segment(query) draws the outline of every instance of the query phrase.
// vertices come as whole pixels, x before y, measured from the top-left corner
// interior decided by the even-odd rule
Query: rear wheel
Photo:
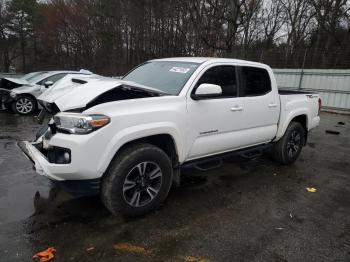
[[[12,110],[16,113],[23,115],[28,115],[33,113],[36,109],[36,101],[33,97],[26,95],[20,95],[12,104]]]
[[[298,122],[291,122],[288,127],[284,135],[280,140],[275,143],[273,150],[273,156],[275,160],[283,164],[290,164],[296,161],[300,154],[303,146],[305,143],[305,131],[302,125]]]
[[[101,198],[108,210],[114,214],[121,214],[125,216],[139,216],[147,213],[159,207],[166,198],[171,187],[173,172],[171,162],[169,158],[164,151],[157,147],[149,144],[142,143],[131,146],[121,151],[118,156],[114,159],[109,168],[102,181]]]

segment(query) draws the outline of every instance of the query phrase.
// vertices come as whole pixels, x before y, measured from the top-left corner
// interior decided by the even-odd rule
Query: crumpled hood
[[[79,76],[67,79],[68,80],[64,82],[66,83],[57,83],[57,87],[56,85],[54,85],[47,90],[36,99],[43,101],[44,101],[48,103],[52,103],[56,101],[59,98],[69,94],[76,88],[83,84],[74,82],[71,80],[74,79],[85,81],[87,83],[92,83],[90,82],[96,81],[103,78],[106,79],[108,78],[96,75],[92,75],[88,77],[79,77]],[[86,86],[86,84],[82,85]]]
[[[48,97],[40,96],[38,99],[43,102],[50,103],[54,102],[60,111],[64,111],[81,108],[84,108],[88,103],[101,94],[107,91],[122,85],[123,81],[112,79],[105,78],[107,79],[98,79],[94,81],[74,87],[70,92],[67,92],[61,96],[58,93],[55,99],[49,96]]]
[[[67,92],[67,88],[63,88],[55,90],[54,91],[54,92],[50,90],[50,89],[46,91],[37,98],[39,100],[44,101],[48,103],[50,103],[54,102],[60,97],[66,94]]]
[[[0,81],[0,90],[5,90],[9,92],[10,91],[15,91],[15,93],[17,89],[24,87],[31,87],[32,85],[26,80],[14,78],[1,78]],[[19,91],[20,94],[23,91]]]
[[[10,82],[12,82],[16,84],[25,85],[30,85],[30,84],[27,80],[15,78],[3,78]]]

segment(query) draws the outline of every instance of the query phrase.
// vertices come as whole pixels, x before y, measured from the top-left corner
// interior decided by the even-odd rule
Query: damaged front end
[[[37,100],[43,109],[38,118],[39,122],[42,123],[45,118],[52,116],[59,112],[68,112],[81,113],[86,110],[95,106],[106,103],[125,100],[136,99],[158,96],[169,95],[156,89],[151,88],[139,85],[135,83],[112,79],[113,80],[101,80],[90,83],[83,84],[58,97],[53,91],[48,95],[46,94],[43,99],[40,95]]]
[[[14,92],[11,91],[16,88],[21,87],[24,83],[21,84],[11,80],[9,77],[9,79],[5,78],[1,78],[3,79],[0,79],[0,110],[3,105],[6,109],[7,108],[9,104],[15,100],[17,94]]]
[[[27,157],[34,163],[34,167],[37,173],[47,177],[56,183],[58,183],[70,192],[77,191],[77,188],[85,193],[98,192],[100,182],[96,177],[100,177],[99,170],[93,170],[97,167],[90,167],[80,164],[85,161],[80,158],[84,149],[89,147],[89,143],[81,142],[89,138],[89,134],[111,122],[109,116],[98,114],[85,114],[86,110],[102,104],[125,100],[138,99],[167,95],[151,88],[143,87],[133,83],[113,79],[96,81],[78,86],[61,96],[55,98],[47,96],[43,99],[38,98],[38,101],[43,108],[37,119],[42,123],[46,123],[38,132],[34,142],[24,141],[17,143]],[[74,143],[79,141],[82,143]],[[79,187],[83,184],[83,188]]]
[[[71,161],[71,154],[70,149],[61,148],[57,147],[49,147],[47,142],[51,132],[49,128],[43,137],[34,142],[22,141],[17,144],[32,163],[35,170],[39,175],[45,176],[49,178],[53,184],[59,187],[65,191],[70,193],[76,196],[83,196],[98,195],[100,188],[100,179],[72,180],[65,180],[60,177],[55,176],[51,171],[53,166],[68,166]]]
[[[98,105],[111,102],[131,99],[135,99],[166,95],[159,91],[143,87],[129,82],[113,80],[99,82],[99,84],[104,83],[105,85],[96,87],[96,83],[85,84],[88,86],[81,85],[72,91],[52,102],[46,97],[46,101],[38,99],[39,103],[43,108],[36,119],[44,126],[37,132],[35,142],[22,141],[18,144],[23,151],[35,164],[35,168],[41,175],[48,171],[42,165],[43,161],[54,164],[70,164],[70,149],[64,148],[54,147],[50,145],[50,140],[57,132],[68,133],[64,128],[60,128],[54,120],[59,118],[58,116],[63,114],[75,116],[81,115],[85,117],[82,113],[88,109]],[[46,175],[50,177],[51,174]],[[46,124],[42,124],[46,121]]]
[[[42,108],[42,109],[38,115],[37,118],[37,120],[39,124],[43,124],[45,120],[45,119],[49,119],[56,114],[60,112],[60,110],[55,103],[50,103],[40,100],[38,100],[38,102]],[[35,137],[38,138],[38,135]],[[45,125],[46,127],[48,126],[46,125]]]
[[[30,159],[30,160],[36,164],[36,157],[32,153],[38,151],[49,163],[56,164],[69,164],[71,160],[70,157],[70,150],[66,148],[62,148],[51,146],[49,143],[52,137],[56,132],[56,126],[53,120],[51,119],[42,132],[42,133],[34,142],[22,141],[24,142],[19,142],[19,146]],[[33,146],[35,149],[37,150],[33,150]]]

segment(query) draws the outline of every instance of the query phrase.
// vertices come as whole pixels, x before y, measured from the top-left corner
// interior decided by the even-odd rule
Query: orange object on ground
[[[56,249],[52,247],[47,248],[46,250],[39,252],[34,255],[33,254],[33,259],[38,258],[40,259],[40,262],[46,262],[52,260],[54,257],[54,252],[56,252]]]

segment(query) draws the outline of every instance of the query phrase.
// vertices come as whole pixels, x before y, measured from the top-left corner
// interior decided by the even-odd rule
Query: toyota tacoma
[[[165,200],[172,185],[179,184],[181,168],[190,164],[199,166],[206,161],[231,153],[257,152],[267,148],[272,151],[273,158],[283,164],[290,164],[296,161],[307,139],[309,131],[319,125],[321,101],[318,94],[292,91],[279,91],[271,68],[264,64],[240,60],[215,58],[169,58],[148,61],[138,66],[121,79],[99,79],[76,87],[66,94],[49,103],[44,101],[39,101],[52,117],[43,133],[33,142],[23,141],[19,145],[26,155],[33,161],[36,172],[66,186],[67,190],[75,191],[86,190],[99,194],[104,204],[111,213],[129,216],[142,215],[158,207]]]

